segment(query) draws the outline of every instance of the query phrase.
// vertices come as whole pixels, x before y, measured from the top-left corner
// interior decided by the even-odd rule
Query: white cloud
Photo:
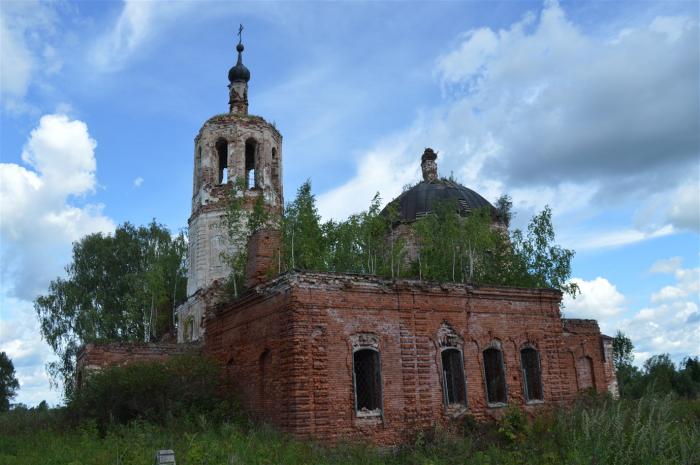
[[[571,279],[571,282],[578,285],[580,289],[580,294],[574,299],[567,295],[564,300],[564,312],[567,317],[578,318],[587,318],[598,319],[603,321],[619,315],[623,312],[625,299],[615,286],[606,279],[598,276],[595,280],[588,281],[578,278]],[[605,328],[604,331],[609,331],[611,328]]]
[[[609,327],[622,330],[633,341],[635,348],[636,363],[641,364],[647,358],[655,354],[668,353],[678,362],[683,356],[700,356],[700,312],[698,308],[700,287],[700,268],[683,268],[679,256],[655,262],[649,270],[654,273],[674,274],[676,281],[673,285],[663,287],[659,290],[651,293],[650,300],[652,305],[644,307],[621,319],[604,319],[601,323]]]
[[[652,264],[650,269],[650,273],[655,273],[666,274],[673,273],[681,267],[682,261],[682,257],[670,257],[672,258],[658,260]]]
[[[691,230],[696,232],[700,232],[700,178],[697,177],[689,182],[679,187],[671,196],[671,202],[667,213],[669,222],[678,228]]]
[[[51,403],[56,403],[59,397],[57,392],[49,390],[49,382],[43,366],[53,358],[51,350],[41,339],[38,322],[31,302],[41,292],[45,292],[50,281],[63,273],[63,268],[70,258],[71,243],[88,233],[114,230],[114,223],[103,214],[101,205],[77,205],[73,202],[95,191],[96,182],[95,140],[91,138],[86,124],[62,114],[44,115],[25,143],[21,157],[26,166],[10,163],[0,163],[0,243],[2,282],[0,289],[0,349],[7,352],[15,364],[20,385],[17,401],[33,405],[45,399]]]
[[[53,5],[31,0],[20,2],[3,2],[0,11],[0,42],[2,49],[0,56],[0,91],[5,109],[14,112],[22,112],[29,108],[24,99],[31,85],[37,80],[44,78],[46,74],[53,74],[60,71],[62,64],[60,55],[56,49],[47,43],[56,33],[55,25],[56,17]],[[36,69],[42,69],[42,74],[37,76]]]
[[[675,301],[689,296],[697,298],[700,292],[700,268],[689,269],[681,268],[680,261],[670,262],[674,259],[670,259],[665,263],[656,263],[652,266],[652,270],[657,270],[662,269],[672,271],[676,279],[675,285],[664,286],[661,290],[652,294],[651,299],[652,303]],[[675,269],[669,269],[672,265],[676,265]]]
[[[143,184],[144,180],[142,177],[138,177],[133,180],[133,187],[138,188]]]
[[[61,273],[71,242],[90,232],[112,230],[114,226],[111,220],[101,213],[102,205],[77,206],[71,203],[73,198],[93,192],[96,186],[96,161],[94,155],[96,143],[89,135],[87,126],[81,121],[71,120],[65,115],[55,115],[42,116],[37,128],[33,130],[22,152],[22,159],[30,168],[14,164],[0,164],[0,208],[2,215],[0,226],[0,236],[3,242],[2,253],[2,271],[4,276],[13,276],[12,284],[18,296],[30,300],[48,284],[48,280]]]
[[[441,152],[438,159],[441,175],[453,172],[463,183],[492,201],[504,192],[511,194],[516,208],[534,212],[549,203],[557,216],[568,213],[588,216],[625,201],[648,206],[653,215],[638,214],[639,223],[576,240],[576,248],[615,247],[672,234],[684,229],[698,229],[698,176],[692,176],[683,183],[677,181],[697,171],[700,115],[698,24],[684,17],[657,17],[647,24],[628,27],[606,37],[592,36],[570,21],[556,2],[547,2],[538,17],[532,14],[504,29],[477,28],[462,35],[457,45],[437,58],[437,73],[446,94],[444,105],[422,112],[409,129],[380,141],[357,158],[358,170],[346,183],[319,196],[320,212],[327,217],[339,217],[366,207],[379,185],[386,201],[399,192],[398,186],[419,180],[419,156],[427,145]]]
[[[568,239],[564,242],[574,244],[577,250],[586,250],[618,247],[640,242],[651,239],[666,236],[674,233],[675,231],[671,225],[667,225],[658,229],[650,231],[641,231],[637,229],[628,228],[619,230],[589,232],[584,236],[573,239]]]

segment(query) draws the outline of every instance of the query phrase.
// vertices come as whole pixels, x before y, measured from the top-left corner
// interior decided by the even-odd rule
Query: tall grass
[[[412,444],[395,450],[378,449],[362,443],[347,443],[331,447],[297,440],[263,425],[250,423],[244,420],[220,424],[212,423],[209,417],[201,415],[186,419],[174,419],[163,425],[137,420],[126,425],[114,424],[102,436],[95,422],[86,422],[75,428],[55,424],[61,416],[37,412],[34,418],[31,413],[10,412],[0,416],[0,464],[53,465],[101,465],[152,464],[155,449],[174,448],[178,465],[231,464],[283,464],[287,465],[316,464],[472,465],[521,464],[553,465],[606,464],[632,465],[649,464],[700,465],[700,401],[646,397],[638,401],[588,400],[568,409],[541,415],[533,422],[523,421],[523,414],[516,409],[510,409],[499,424],[465,424],[462,434],[449,434],[436,428],[418,433]]]
[[[676,400],[671,397],[659,398],[648,396],[636,401],[624,400],[617,401],[605,400],[594,406],[579,406],[568,412],[561,412],[555,424],[555,434],[559,436],[559,442],[567,441],[561,459],[570,464],[675,464],[700,464],[700,401],[690,401]]]

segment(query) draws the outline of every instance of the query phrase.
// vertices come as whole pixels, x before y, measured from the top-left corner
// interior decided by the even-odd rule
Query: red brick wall
[[[293,413],[296,405],[292,399],[294,388],[294,366],[296,354],[301,349],[296,347],[294,338],[295,326],[294,312],[289,303],[291,294],[287,284],[281,281],[278,286],[268,287],[268,292],[263,295],[251,293],[242,296],[232,304],[211,312],[205,322],[206,327],[205,352],[217,359],[225,366],[232,386],[241,401],[242,407],[255,416],[262,418],[286,430],[292,422]]]
[[[502,415],[504,408],[488,406],[486,399],[482,352],[490,344],[499,344],[503,352],[509,404],[525,405],[520,364],[520,349],[527,343],[540,353],[544,398],[544,403],[524,406],[528,410],[569,402],[576,396],[576,358],[582,353],[591,358],[597,389],[607,389],[602,352],[593,350],[596,338],[601,341],[597,326],[571,323],[568,333],[563,332],[559,309],[561,294],[555,291],[502,288],[469,288],[458,285],[432,285],[409,281],[392,282],[370,277],[313,273],[295,273],[278,278],[258,291],[229,304],[208,319],[205,350],[229,366],[232,381],[246,408],[281,428],[301,436],[333,441],[340,438],[365,437],[378,444],[394,444],[404,440],[417,429],[448,421],[453,412],[446,412],[443,399],[439,334],[449,331],[463,350],[468,402],[466,413],[482,419]],[[383,408],[381,417],[359,419],[355,411],[352,375],[353,339],[359,334],[374,335],[378,341],[382,370]],[[571,343],[585,346],[584,352],[570,351]]]
[[[571,383],[573,388],[580,390],[592,387],[599,392],[609,391],[612,395],[617,396],[617,383],[612,358],[611,338],[601,335],[598,324],[595,320],[573,319],[563,319],[565,348],[569,362],[575,364],[575,383]]]
[[[80,385],[84,375],[88,371],[110,366],[118,366],[136,362],[163,361],[174,355],[181,355],[188,354],[197,355],[201,353],[201,346],[197,344],[153,343],[115,343],[97,344],[89,343],[84,346],[78,354],[76,364],[76,375],[78,379],[78,385]]]

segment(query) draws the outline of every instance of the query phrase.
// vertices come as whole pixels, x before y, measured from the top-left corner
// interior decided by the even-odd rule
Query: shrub
[[[82,387],[69,402],[68,406],[71,413],[79,421],[94,419],[103,433],[108,423],[126,423],[135,419],[139,419],[158,424],[166,424],[171,418],[189,416],[206,415],[209,420],[220,420],[232,416],[236,411],[232,401],[221,389],[221,369],[217,363],[209,359],[193,356],[178,356],[163,362],[141,362],[118,367],[109,367],[88,377]]]

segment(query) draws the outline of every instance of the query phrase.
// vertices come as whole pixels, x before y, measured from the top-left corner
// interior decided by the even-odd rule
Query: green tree
[[[282,234],[286,268],[291,269],[313,270],[318,271],[327,271],[329,267],[328,258],[327,238],[321,225],[315,202],[315,198],[311,191],[311,183],[308,179],[298,189],[296,198],[286,206],[283,221],[283,229]]]
[[[19,383],[15,374],[15,369],[12,361],[5,352],[0,352],[0,412],[8,411],[10,406],[10,400],[14,398],[19,387]]]
[[[545,206],[544,210],[532,218],[528,226],[526,235],[519,230],[515,230],[511,236],[514,257],[512,261],[511,275],[508,284],[525,287],[554,288],[575,297],[580,290],[575,283],[568,282],[571,276],[571,261],[575,252],[555,244],[555,233],[552,221],[552,212],[549,206]]]
[[[613,356],[613,362],[616,369],[619,369],[624,366],[629,366],[632,364],[634,357],[633,352],[634,346],[632,342],[625,334],[618,330],[612,342]]]
[[[47,294],[37,298],[34,303],[43,336],[60,359],[47,367],[54,381],[63,381],[66,396],[70,397],[76,356],[82,344],[101,341],[148,341],[173,330],[173,312],[177,304],[186,298],[186,241],[183,233],[174,236],[163,226],[154,221],[147,226],[135,227],[127,222],[116,228],[114,234],[106,235],[99,233],[88,235],[73,244],[72,262],[66,267],[67,277],[51,281]]]
[[[229,193],[229,198],[223,221],[228,237],[228,247],[222,254],[222,258],[229,266],[230,272],[227,284],[233,296],[237,297],[244,288],[245,272],[247,257],[247,243],[251,235],[260,230],[271,225],[273,218],[264,203],[263,195],[258,195],[253,202],[252,210],[246,209],[246,199],[245,194],[246,188],[245,179],[237,178],[232,181],[232,188]]]

